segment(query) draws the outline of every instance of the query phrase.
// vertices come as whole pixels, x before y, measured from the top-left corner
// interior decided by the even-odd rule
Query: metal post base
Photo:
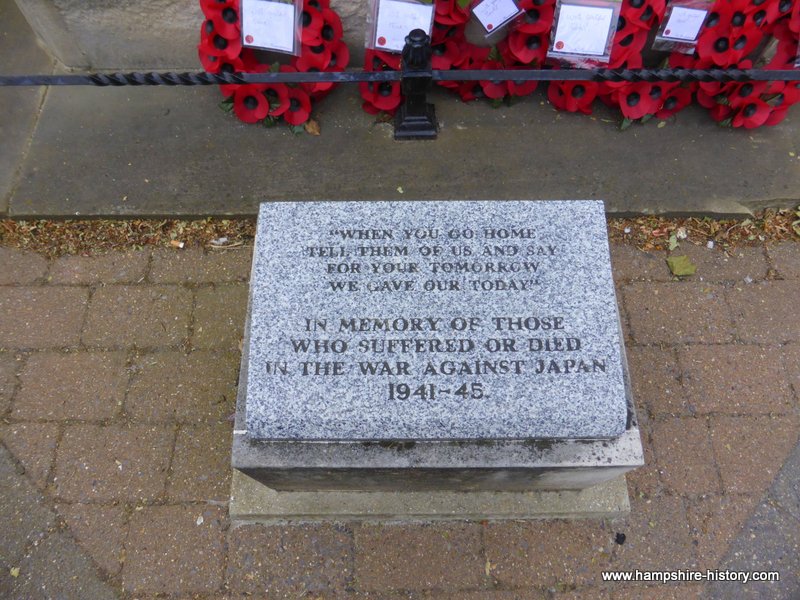
[[[438,126],[435,113],[435,105],[427,102],[424,114],[408,114],[407,105],[401,105],[395,117],[394,140],[429,140],[436,139],[438,134]]]

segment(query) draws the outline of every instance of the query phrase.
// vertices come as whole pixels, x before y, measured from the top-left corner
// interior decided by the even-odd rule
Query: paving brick
[[[651,586],[644,586],[625,584],[619,584],[619,589],[615,589],[612,598],[616,600],[698,600],[704,599],[704,586],[699,584],[681,585],[659,584]]]
[[[600,571],[609,568],[610,558],[610,546],[613,541],[613,533],[603,527],[601,522],[553,520],[546,521],[489,523],[486,527],[484,534],[486,557],[491,565],[491,575],[500,588],[525,588],[534,587],[567,589],[579,585],[598,583],[601,579]]]
[[[632,283],[624,287],[624,298],[634,338],[638,344],[677,344],[689,342],[710,343],[723,343],[731,341],[733,329],[730,312],[723,296],[723,288],[717,284],[689,282],[677,282],[668,284],[648,283]]]
[[[800,344],[787,345],[782,347],[782,355],[787,376],[794,393],[794,397],[796,402],[800,401]]]
[[[178,432],[167,493],[170,498],[177,501],[227,501],[230,494],[232,426],[229,422],[209,426],[185,427]]]
[[[362,525],[355,530],[356,548],[355,574],[357,588],[366,590],[421,589],[429,588],[446,589],[472,589],[485,586],[486,581],[480,524],[414,524]]]
[[[23,423],[17,423],[1,427],[0,432],[3,442],[25,469],[25,473],[34,483],[38,487],[42,489],[46,487],[52,465],[57,444],[59,432],[57,424]]]
[[[88,297],[88,290],[84,288],[70,287],[0,287],[0,348],[54,348],[78,345]]]
[[[156,347],[175,346],[184,342],[189,335],[189,322],[192,306],[192,292],[176,286],[143,286],[111,285],[97,290],[92,297],[82,339],[87,346],[112,348],[135,345],[141,347]]]
[[[228,540],[229,554],[227,576],[227,587],[233,591],[248,594],[262,594],[268,598],[292,598],[326,596],[343,592],[352,580],[353,544],[351,535],[347,529],[333,525],[309,525],[299,526],[269,526],[249,525],[236,528],[229,533]]]
[[[381,595],[378,597],[387,599],[394,598],[398,600],[418,597],[427,600],[551,600],[566,600],[570,599],[577,600],[580,596],[569,596],[560,594],[553,596],[542,590],[537,589],[513,590],[512,591],[496,590],[485,590],[473,591],[461,590],[456,592],[446,591],[428,591],[417,594],[401,593]],[[597,594],[597,590],[592,590],[595,594],[583,596],[588,600],[602,598],[603,596]],[[368,594],[365,598],[376,598],[376,594]]]
[[[721,491],[719,478],[705,418],[671,418],[655,423],[653,427],[653,439],[659,472],[662,480],[669,489],[678,494],[703,494]]]
[[[699,414],[715,413],[746,414],[787,413],[793,409],[794,402],[782,363],[780,347],[731,345],[721,346],[688,346],[680,349],[679,358],[682,368],[684,385],[691,404]]]
[[[204,506],[154,506],[135,511],[131,517],[128,536],[125,546],[125,559],[122,573],[123,589],[134,594],[145,593],[185,594],[210,593],[219,589],[223,581],[224,549],[224,531],[227,527],[226,514],[223,508]]]
[[[725,492],[735,494],[754,494],[760,496],[773,480],[787,456],[794,446],[800,434],[800,423],[795,416],[763,417],[734,417],[720,416],[711,418],[711,437],[715,455],[720,471]]]
[[[118,596],[109,585],[103,582],[91,561],[80,549],[70,537],[63,533],[54,533],[39,544],[31,548],[19,565],[20,571],[19,577],[14,581],[14,590],[11,597],[29,599],[73,599],[114,600]]]
[[[733,495],[710,495],[697,498],[688,503],[687,512],[692,535],[696,542],[698,557],[698,563],[701,570],[718,568],[720,561],[725,555],[730,544],[735,538],[757,504],[757,497],[753,496]]]
[[[239,249],[210,251],[206,252],[199,248],[191,248],[184,250],[180,250],[160,248],[153,251],[152,263],[149,279],[155,283],[198,283],[246,281],[249,277],[252,252],[252,247],[244,247]]]
[[[111,576],[116,575],[120,569],[124,542],[127,534],[127,526],[125,512],[123,507],[92,504],[59,504],[57,509],[80,546],[88,553],[98,566]]]
[[[640,433],[643,447],[645,463],[644,465],[626,473],[625,477],[629,487],[629,491],[631,495],[641,498],[647,498],[652,497],[660,493],[663,488],[661,481],[658,474],[659,469],[653,449],[654,445],[652,437],[652,426],[648,423],[640,423]]]
[[[675,496],[663,496],[658,498],[645,499],[631,498],[631,512],[627,517],[615,520],[612,524],[615,532],[625,533],[626,538],[624,544],[614,546],[613,570],[671,570],[691,568],[695,563],[694,548],[688,527],[686,513],[682,499]]]
[[[572,590],[568,590],[548,589],[546,597],[549,600],[610,600],[612,597],[612,591],[608,589],[597,587],[586,586]]]
[[[671,254],[676,256],[685,255],[697,266],[697,271],[694,277],[701,281],[736,281],[764,279],[767,273],[768,265],[764,247],[741,247],[730,250],[728,254],[716,247],[712,249],[690,243],[683,243]]]
[[[666,262],[666,254],[662,252],[649,252],[640,250],[633,246],[625,244],[611,244],[610,249],[613,275],[616,281],[670,281],[672,277]]]
[[[47,260],[37,253],[4,247],[0,247],[0,285],[23,285],[30,284],[42,279],[46,273],[48,265]]]
[[[776,344],[787,341],[800,342],[800,321],[797,317],[797,308],[800,297],[800,280],[788,280],[786,281],[771,281],[747,285],[737,286],[726,293],[728,297],[735,321],[737,334],[743,341],[764,344]]]
[[[243,336],[247,306],[248,285],[231,284],[197,289],[196,296],[192,344],[195,348],[208,349],[239,350],[241,340]]]
[[[0,535],[0,562],[9,565],[15,564],[30,543],[40,541],[55,524],[55,515],[45,507],[41,496],[26,478],[20,475],[9,451],[0,444],[0,518],[2,529]]]
[[[187,337],[192,301],[191,291],[175,286],[138,286],[112,285],[97,289],[92,298],[82,339],[87,346],[122,347],[133,345],[141,347],[158,347],[175,346],[184,342]]]
[[[654,347],[634,347],[627,348],[626,352],[631,378],[633,397],[639,402],[644,401],[651,415],[674,414],[691,414],[691,409],[686,402],[684,391],[681,385],[680,378],[681,373],[675,349]]]
[[[800,279],[800,245],[796,242],[784,242],[782,243],[768,246],[767,250],[773,264],[779,275],[787,279]]]
[[[61,420],[66,419],[101,420],[113,418],[122,406],[128,377],[125,365],[126,355],[121,352],[77,352],[65,353],[43,352],[30,355],[20,375],[20,388],[15,399],[12,416],[19,419]]]
[[[56,495],[65,500],[74,502],[126,500],[131,501],[147,501],[156,499],[163,493],[172,449],[173,433],[170,429],[145,425],[117,426],[80,425],[67,426],[57,453],[55,477]]]
[[[140,355],[134,359],[133,375],[126,405],[126,412],[135,419],[153,421],[177,420],[183,422],[203,422],[224,420],[234,412],[239,358],[234,354],[200,351],[187,354],[171,351]]]
[[[5,352],[0,352],[0,415],[4,414],[8,408],[17,385],[16,374],[19,368],[19,362],[13,354]]]
[[[82,256],[70,255],[61,257],[55,260],[50,270],[48,279],[51,283],[60,284],[132,283],[141,282],[146,275],[149,264],[150,254],[149,250],[136,250],[124,252],[114,251],[104,254],[99,254],[92,256]]]

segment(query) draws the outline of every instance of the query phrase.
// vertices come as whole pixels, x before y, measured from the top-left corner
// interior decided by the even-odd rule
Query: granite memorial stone
[[[277,489],[477,489],[577,488],[607,479],[641,463],[641,447],[631,403],[610,263],[603,203],[599,201],[303,202],[263,204],[259,215],[234,443],[233,466]]]

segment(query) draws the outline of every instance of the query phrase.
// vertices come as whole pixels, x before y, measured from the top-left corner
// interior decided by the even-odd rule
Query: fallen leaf
[[[20,568],[18,567],[12,567],[10,570],[10,575],[15,578],[19,577],[20,573]]]
[[[401,194],[405,193],[401,185],[397,187],[397,192]]]
[[[305,131],[311,135],[315,136],[319,136],[321,132],[319,123],[313,119],[309,119],[305,124]]]
[[[670,251],[676,250],[675,249],[679,246],[676,234],[671,234],[669,238],[669,243],[668,247]]]
[[[658,128],[662,128],[666,126],[666,121],[660,121],[657,126]]]
[[[688,256],[684,255],[679,256],[670,256],[667,260],[668,265],[673,275],[680,277],[693,275],[697,271],[697,266],[691,262]]]

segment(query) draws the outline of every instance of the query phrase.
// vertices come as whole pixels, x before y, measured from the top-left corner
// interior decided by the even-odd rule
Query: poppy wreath
[[[547,92],[550,103],[559,110],[589,114],[596,99],[621,110],[623,127],[652,118],[667,119],[688,106],[694,98],[721,124],[736,127],[753,127],[776,124],[784,118],[789,107],[800,100],[798,82],[711,83],[550,81]],[[671,53],[662,65],[669,68],[749,68],[753,65],[745,58],[762,48],[767,37],[772,35],[777,43],[774,56],[764,69],[791,69],[797,56],[800,31],[800,0],[716,0],[700,33],[694,54]],[[432,68],[446,70],[470,69],[559,68],[546,59],[556,0],[522,0],[517,3],[525,14],[510,26],[508,36],[494,47],[479,47],[470,43],[465,36],[465,27],[470,17],[469,4],[458,0],[436,0],[432,36]],[[668,0],[623,0],[610,54],[609,69],[634,69],[644,67],[643,55],[651,31],[658,27],[665,14]],[[475,82],[440,81],[441,86],[453,89],[465,102],[484,97],[496,104],[529,94],[537,88],[537,82],[483,80]],[[402,101],[399,82],[361,83],[363,109],[372,114],[383,112],[393,115]],[[400,68],[399,54],[367,50],[365,64],[366,71],[395,70]]]
[[[349,62],[349,51],[342,39],[342,25],[338,14],[329,7],[329,0],[306,0],[303,8],[301,56],[292,56],[289,64],[267,64],[259,61],[257,51],[242,46],[240,22],[240,0],[199,0],[205,19],[202,25],[198,54],[203,67],[209,73],[310,72],[316,71],[343,72]],[[299,84],[233,84],[219,85],[224,97],[221,107],[233,112],[239,119],[247,123],[276,124],[281,118],[292,127],[301,127],[309,120],[313,101],[319,101],[333,89],[334,83],[303,83]]]

